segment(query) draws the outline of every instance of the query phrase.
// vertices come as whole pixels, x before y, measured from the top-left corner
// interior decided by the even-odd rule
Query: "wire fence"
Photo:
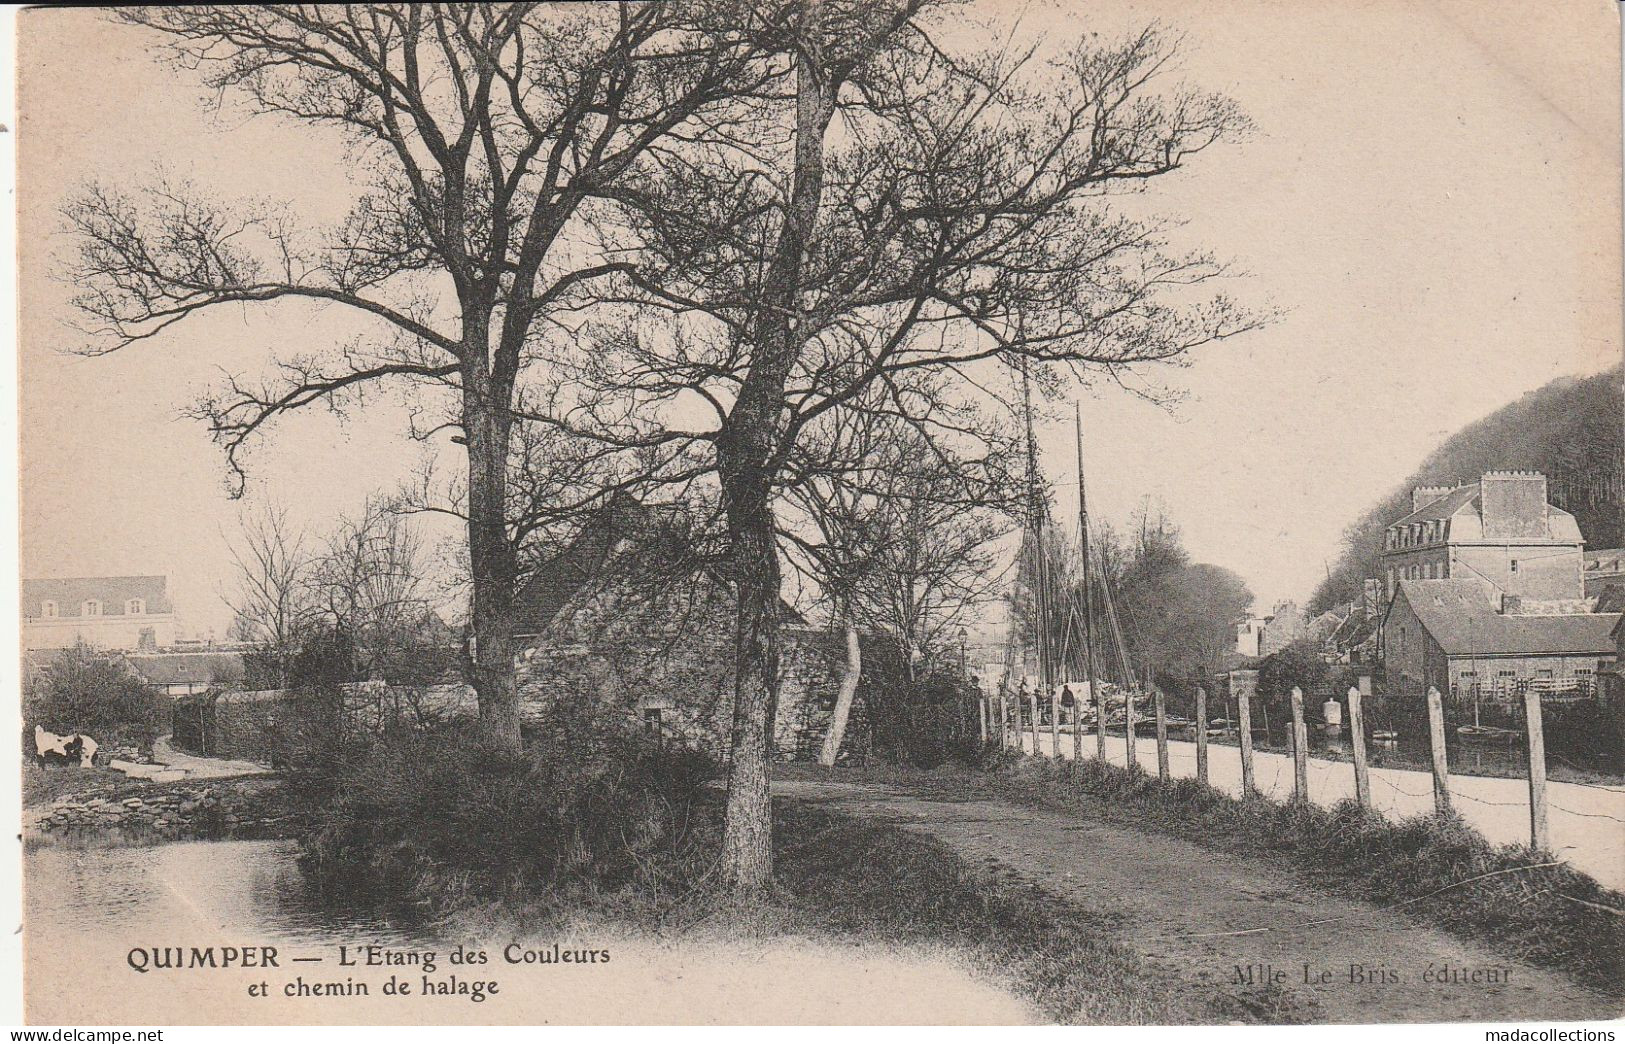
[[[1481,762],[1480,752],[1445,749],[1443,721],[1429,727],[1438,734],[1438,762],[1425,768],[1362,764],[1356,773],[1360,744],[1350,757],[1305,749],[1301,760],[1304,783],[1301,794],[1296,778],[1299,760],[1295,751],[1253,750],[1251,759],[1254,792],[1268,798],[1311,801],[1326,806],[1361,798],[1354,779],[1362,773],[1368,780],[1364,803],[1386,817],[1404,817],[1450,808],[1495,843],[1520,843],[1560,854],[1610,887],[1625,887],[1625,848],[1620,831],[1597,828],[1598,823],[1625,824],[1625,786],[1587,781],[1546,781],[1544,771],[1531,772],[1529,757],[1519,759],[1523,779],[1508,775],[1509,762],[1503,759],[1494,775],[1456,771]],[[998,697],[990,697],[985,712],[990,742],[1050,758],[1072,758],[1075,726],[1067,723],[1057,738],[1044,721],[1034,739],[1030,713],[1005,712],[1003,737],[999,737]],[[1189,739],[1167,736],[1162,740],[1142,732],[1136,739],[1134,761],[1147,774],[1166,766],[1168,779],[1197,776],[1198,746]],[[1243,752],[1232,743],[1207,742],[1208,785],[1241,796]],[[1128,738],[1121,728],[1107,728],[1107,762],[1127,765]],[[1086,760],[1099,756],[1095,729],[1086,726],[1080,748]],[[1540,750],[1539,721],[1530,731],[1531,749]],[[1538,693],[1528,706],[1540,708]]]

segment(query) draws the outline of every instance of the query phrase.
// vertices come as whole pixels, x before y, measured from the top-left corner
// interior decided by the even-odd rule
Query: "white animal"
[[[34,734],[37,756],[43,761],[50,755],[55,755],[70,761],[77,759],[81,767],[91,767],[94,763],[94,758],[100,746],[91,736],[81,734],[61,735],[45,730],[41,725],[36,725]]]
[[[47,731],[41,725],[36,725],[34,733],[37,754],[41,759],[50,754],[57,754],[64,758],[69,757],[68,746],[75,738],[70,735],[60,735]]]

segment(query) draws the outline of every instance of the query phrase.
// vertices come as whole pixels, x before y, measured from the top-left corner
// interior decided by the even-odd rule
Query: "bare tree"
[[[292,661],[311,608],[310,591],[312,560],[302,533],[291,527],[285,508],[263,503],[243,519],[240,538],[230,544],[236,573],[235,589],[225,596],[235,615],[234,638],[256,645],[272,662],[277,687],[287,687]]]
[[[781,579],[776,510],[802,441],[817,425],[870,407],[887,411],[934,443],[985,426],[992,414],[967,409],[980,394],[1009,403],[1011,360],[1027,357],[1038,381],[1058,384],[1065,368],[1106,371],[1169,359],[1254,326],[1258,320],[1201,286],[1226,272],[1210,257],[1171,252],[1158,225],[1112,206],[1114,193],[1138,190],[1246,125],[1229,101],[1167,82],[1175,42],[1152,30],[1111,46],[1083,45],[1046,66],[1021,53],[948,54],[934,37],[937,5],[925,1],[800,0],[782,12],[787,46],[776,62],[784,97],[754,99],[738,132],[676,148],[658,178],[622,187],[642,248],[637,265],[617,282],[645,330],[612,329],[582,346],[588,357],[560,361],[582,388],[572,407],[536,419],[624,444],[683,447],[672,459],[713,470],[725,521],[727,568],[737,587],[735,720],[722,868],[727,880],[759,888],[771,878],[766,734],[776,698],[777,608]],[[917,371],[951,377],[922,396],[898,385]],[[603,403],[683,404],[684,408],[605,415]]]
[[[313,556],[308,584],[312,618],[339,639],[351,658],[350,672],[360,681],[372,678],[388,659],[413,646],[425,627],[432,611],[425,584],[422,541],[405,516],[381,499],[369,499],[358,515],[341,519],[320,551]]]
[[[538,340],[570,336],[571,318],[588,302],[593,284],[622,265],[600,234],[601,208],[619,180],[637,173],[660,141],[723,128],[715,104],[750,88],[741,78],[756,74],[749,10],[714,2],[595,5],[488,4],[242,5],[131,8],[117,16],[158,33],[176,65],[256,113],[282,118],[311,132],[335,130],[351,149],[360,192],[348,217],[333,229],[302,228],[282,210],[215,202],[194,186],[161,184],[135,194],[107,185],[90,185],[66,210],[81,250],[68,276],[83,289],[76,302],[89,318],[93,354],[128,349],[218,306],[315,302],[342,306],[370,324],[365,340],[309,354],[285,353],[268,376],[234,376],[198,406],[241,486],[243,451],[283,415],[314,405],[353,406],[379,386],[441,396],[443,419],[465,448],[474,684],[490,741],[516,748],[520,741],[512,639],[516,537],[505,515],[514,405]]]
[[[852,430],[858,441],[868,444],[865,464],[846,470],[827,467],[787,488],[787,515],[804,514],[815,521],[821,539],[816,544],[790,537],[792,562],[805,556],[835,610],[833,615],[845,633],[848,661],[820,761],[832,766],[838,753],[861,672],[860,625],[892,643],[909,677],[918,661],[932,662],[976,607],[992,597],[1003,578],[995,542],[1010,530],[1009,511],[1023,499],[1005,469],[944,456],[943,449],[883,421]]]

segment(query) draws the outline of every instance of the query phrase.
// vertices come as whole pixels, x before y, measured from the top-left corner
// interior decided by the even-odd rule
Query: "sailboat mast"
[[[1083,604],[1083,626],[1080,638],[1082,649],[1086,683],[1096,714],[1097,753],[1101,761],[1105,761],[1105,726],[1107,714],[1097,681],[1093,650],[1094,611],[1091,572],[1089,526],[1086,489],[1084,475],[1083,438],[1081,424],[1081,410],[1075,400],[1075,424],[1079,519],[1079,539]],[[1081,727],[1075,734],[1075,756],[1081,752]]]
[[[1040,683],[1047,695],[1051,687],[1053,670],[1050,660],[1050,599],[1047,556],[1044,545],[1045,505],[1038,471],[1029,374],[1027,360],[1023,357],[1021,363],[1022,385],[1029,493],[1029,520],[1034,556],[1034,581],[1036,601],[1036,646]],[[1034,737],[1036,755],[1036,726]]]

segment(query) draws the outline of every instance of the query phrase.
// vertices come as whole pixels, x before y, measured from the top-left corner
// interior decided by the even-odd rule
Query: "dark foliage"
[[[870,725],[870,754],[882,760],[929,769],[951,760],[969,761],[978,755],[979,734],[976,717],[976,701],[980,693],[968,679],[951,673],[936,673],[910,680],[893,659],[875,665],[878,676],[869,689],[867,714]]]
[[[167,703],[158,693],[135,676],[116,654],[108,653],[82,643],[61,652],[51,663],[43,678],[24,693],[24,720],[30,730],[35,723],[59,734],[83,732],[93,734],[103,745],[113,735],[148,741],[167,729]]]
[[[473,729],[403,730],[367,741],[351,758],[302,778],[313,800],[323,805],[302,852],[306,871],[328,891],[391,894],[440,909],[512,898],[555,904],[636,884],[658,889],[663,882],[691,876],[699,852],[714,850],[710,817],[696,815],[704,781],[715,773],[712,763],[684,750],[663,750],[629,723],[572,712],[533,734],[520,754],[483,745]]]

